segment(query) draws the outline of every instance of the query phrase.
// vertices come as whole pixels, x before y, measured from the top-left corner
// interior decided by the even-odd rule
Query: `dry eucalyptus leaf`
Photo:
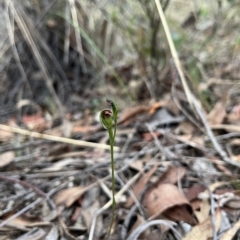
[[[218,102],[207,116],[208,123],[211,125],[217,124],[221,124],[223,121],[226,115],[225,105],[221,102]]]
[[[193,225],[197,222],[192,215],[192,210],[190,204],[186,198],[179,190],[176,186],[168,183],[163,183],[165,184],[160,184],[153,188],[152,188],[145,194],[143,204],[145,206],[148,216],[150,217],[154,216],[154,218],[158,218],[162,214],[163,214],[172,219],[179,221],[181,220]]]
[[[195,132],[196,131],[196,127],[191,123],[186,121],[182,121],[184,122],[180,123],[180,125],[174,130],[175,134],[191,134]]]
[[[170,166],[167,170],[167,171],[163,173],[163,174],[155,184],[160,184],[167,183],[174,184],[180,180],[185,174],[186,173],[186,169],[182,167],[180,167]]]
[[[206,189],[203,185],[199,184],[194,184],[193,186],[186,190],[185,195],[189,201],[191,201],[195,199],[197,199],[198,195]]]
[[[0,154],[0,167],[4,167],[11,163],[14,159],[15,157],[15,153],[13,151],[10,151]]]
[[[0,130],[0,141],[2,142],[6,142],[10,141],[11,137],[12,139],[14,135],[13,133],[8,131]]]
[[[11,225],[19,227],[27,227],[36,225],[44,223],[41,218],[34,216],[29,216],[25,214],[24,214],[20,216],[15,218],[11,221],[10,222]],[[10,217],[9,215],[8,217]]]
[[[240,228],[240,220],[238,220],[229,230],[225,232],[221,238],[221,240],[229,240],[233,239],[233,238],[236,234],[237,232]]]
[[[200,223],[204,222],[209,216],[210,206],[208,199],[203,199],[200,205],[200,211],[195,211],[195,214],[199,222]]]
[[[193,227],[191,231],[182,239],[185,240],[191,240],[196,239],[207,240],[212,238],[213,233],[212,224],[212,220],[210,215],[204,222],[203,222]],[[215,214],[215,231],[218,231],[220,227],[221,223],[221,214],[220,210],[217,210]]]
[[[58,206],[62,205],[68,207],[69,207],[83,195],[85,191],[85,188],[81,186],[77,187],[74,187],[66,189],[64,189],[58,192],[54,197],[54,203]]]

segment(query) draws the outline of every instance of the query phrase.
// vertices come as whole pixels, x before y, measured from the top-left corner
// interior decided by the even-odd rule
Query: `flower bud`
[[[112,128],[112,121],[113,115],[112,111],[108,109],[105,109],[101,111],[100,114],[100,120],[104,128],[108,130]]]

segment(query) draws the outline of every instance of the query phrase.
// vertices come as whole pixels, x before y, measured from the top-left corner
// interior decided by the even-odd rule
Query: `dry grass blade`
[[[79,61],[81,64],[83,68],[83,72],[85,73],[86,71],[86,67],[84,59],[84,55],[82,45],[80,34],[79,35],[77,31],[75,31],[75,36],[76,40],[77,48],[79,55]],[[78,29],[80,28],[78,21],[76,8],[75,4],[75,0],[69,0],[70,7],[73,21],[73,26]]]
[[[8,33],[9,38],[13,53],[13,55],[16,61],[18,67],[23,79],[28,87],[31,94],[32,96],[31,88],[28,81],[27,76],[21,63],[21,61],[17,50],[15,45],[14,34],[14,15],[12,18],[12,23],[10,19],[10,14],[7,13],[8,11],[5,12],[5,17],[7,25]],[[8,5],[7,8],[9,7]]]
[[[9,8],[16,18],[16,21],[20,29],[25,40],[31,49],[34,56],[41,70],[43,75],[43,79],[45,80],[46,84],[56,103],[59,110],[59,112],[62,118],[63,118],[64,114],[63,113],[63,108],[61,103],[52,85],[52,82],[50,76],[42,58],[38,49],[35,43],[27,26],[21,14],[19,14],[18,9],[16,9],[12,1],[13,0],[9,0],[7,1]],[[34,29],[32,25],[31,30],[33,30]],[[28,21],[28,22],[30,26],[30,21]]]
[[[65,31],[64,44],[64,48],[63,50],[64,54],[63,61],[66,66],[69,62],[69,51],[70,47],[69,49],[70,43],[70,34],[71,30],[70,27],[70,23],[67,21],[65,21]],[[66,17],[70,19],[70,11],[68,1],[66,1],[65,13]]]
[[[218,125],[211,125],[211,128],[214,129],[223,129],[227,131],[234,132],[238,132],[239,134],[240,130],[240,126],[236,125],[220,124],[216,124]]]
[[[174,44],[165,16],[160,2],[159,0],[155,0],[155,1],[159,14],[167,39],[170,49],[171,53],[175,63],[177,70],[183,86],[185,93],[189,103],[193,110],[194,110],[193,104],[192,101],[192,95],[187,83],[185,77],[183,73],[182,68],[179,57]]]
[[[76,140],[68,138],[53,136],[54,135],[42,134],[37,132],[33,132],[26,130],[14,127],[10,127],[5,125],[0,124],[0,130],[7,131],[20,134],[37,138],[39,138],[53,141],[66,143],[80,146],[96,148],[105,149],[109,149],[109,145],[104,144],[100,144],[96,143],[88,142],[80,140]],[[115,152],[116,151],[120,151],[118,147],[114,147]]]

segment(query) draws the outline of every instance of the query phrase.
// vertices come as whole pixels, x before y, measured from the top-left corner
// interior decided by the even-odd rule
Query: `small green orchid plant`
[[[100,113],[100,120],[103,126],[108,132],[110,143],[111,161],[112,181],[112,219],[110,228],[108,232],[108,237],[109,235],[113,224],[114,218],[114,213],[116,204],[114,191],[115,187],[114,165],[114,152],[113,147],[114,149],[114,144],[116,133],[117,124],[118,108],[116,103],[111,100],[107,99],[106,101],[111,104],[111,110],[107,109],[102,110]]]

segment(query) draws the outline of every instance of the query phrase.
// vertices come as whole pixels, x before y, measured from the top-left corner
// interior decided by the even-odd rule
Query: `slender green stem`
[[[113,225],[114,219],[114,214],[116,205],[115,196],[115,183],[114,166],[114,153],[113,149],[114,141],[114,137],[112,129],[111,129],[109,130],[108,131],[109,136],[110,140],[110,144],[111,160],[111,164],[112,180],[112,218],[110,227],[108,233],[108,235],[107,240],[109,236]]]

